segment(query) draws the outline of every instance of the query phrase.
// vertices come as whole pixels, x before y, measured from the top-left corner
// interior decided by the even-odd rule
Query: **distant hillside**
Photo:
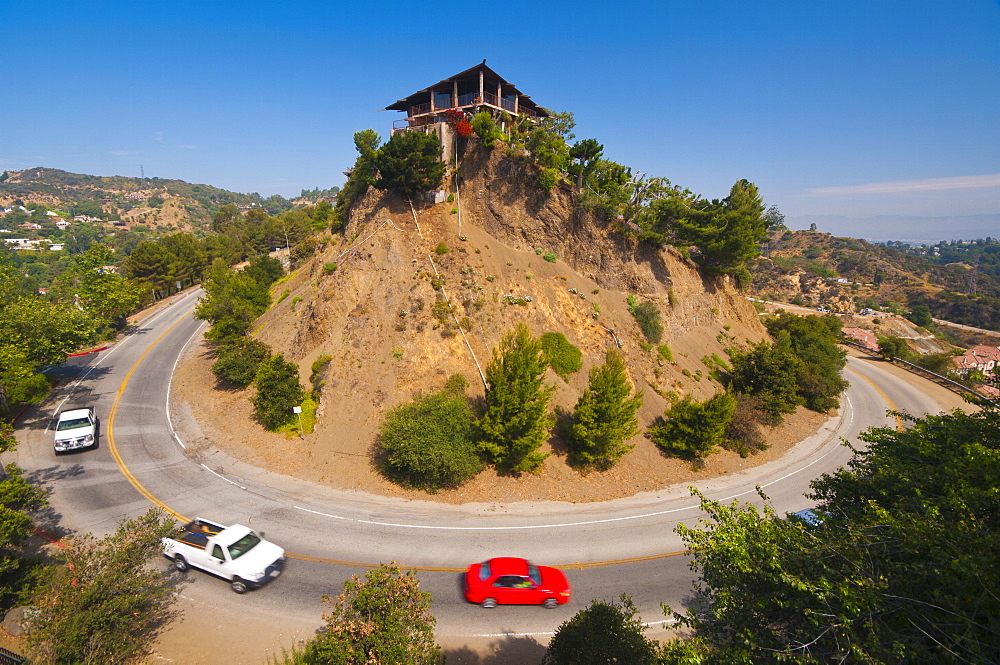
[[[873,244],[863,240],[836,237],[826,233],[807,231],[780,231],[773,234],[765,247],[765,254],[754,268],[751,290],[757,297],[811,306],[823,305],[837,311],[852,312],[867,308],[905,313],[920,305],[927,306],[934,317],[981,328],[1000,331],[1000,282],[991,263],[980,264],[984,258],[993,256],[976,245],[968,245],[970,262],[943,261],[941,256],[924,250],[920,256],[907,246],[893,247]],[[988,249],[1000,250],[996,241],[983,241]],[[959,255],[946,253],[952,260]]]
[[[291,209],[292,203],[277,195],[264,199],[258,193],[245,194],[233,192],[202,184],[193,184],[180,180],[75,174],[56,169],[39,167],[18,171],[5,171],[0,177],[0,206],[6,207],[16,202],[28,207],[32,204],[40,204],[51,210],[63,211],[69,216],[82,214],[127,226],[142,224],[152,228],[165,227],[180,230],[199,231],[207,228],[213,214],[223,205],[230,204],[245,208],[258,207],[273,215]]]
[[[813,223],[821,231],[833,232],[843,236],[863,238],[872,242],[899,241],[911,243],[934,243],[944,240],[949,240],[982,238],[997,234],[997,230],[1000,226],[1000,214],[981,214],[977,215],[942,216],[937,217],[925,216],[884,215],[859,218],[855,217],[815,215],[787,216],[786,223],[790,226],[807,229]]]

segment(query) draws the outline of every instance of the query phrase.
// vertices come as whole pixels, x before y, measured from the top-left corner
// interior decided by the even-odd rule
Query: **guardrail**
[[[26,665],[28,661],[26,658],[14,652],[4,648],[0,648],[0,665]]]
[[[994,401],[981,394],[975,390],[968,387],[949,378],[930,371],[924,368],[899,358],[893,357],[889,357],[890,361],[901,363],[905,369],[914,373],[924,375],[938,382],[955,391],[969,393],[981,400],[996,407],[1000,408],[1000,403]],[[871,354],[878,355],[875,351],[864,345],[853,341],[841,340],[842,344],[853,346]]]

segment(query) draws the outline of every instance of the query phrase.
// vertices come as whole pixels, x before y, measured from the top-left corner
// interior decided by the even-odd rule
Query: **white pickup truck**
[[[57,455],[61,453],[79,449],[90,448],[97,446],[98,422],[94,414],[93,408],[80,408],[61,412],[57,419],[54,436],[54,450]]]
[[[163,555],[172,560],[175,568],[182,572],[193,566],[214,575],[230,581],[232,590],[240,594],[257,587],[280,575],[285,565],[285,553],[282,548],[261,538],[248,527],[240,525],[226,527],[199,518],[185,525],[182,535],[175,538],[163,538]]]

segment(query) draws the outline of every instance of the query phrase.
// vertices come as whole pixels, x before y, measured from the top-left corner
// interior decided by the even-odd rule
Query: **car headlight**
[[[264,572],[253,573],[253,579],[258,580],[265,577],[266,573]]]
[[[95,440],[93,434],[89,434],[84,437],[83,441],[86,443],[91,443]]]

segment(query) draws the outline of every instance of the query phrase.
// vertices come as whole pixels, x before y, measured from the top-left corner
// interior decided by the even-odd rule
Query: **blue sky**
[[[598,138],[606,156],[650,175],[664,176],[709,198],[723,197],[738,178],[747,178],[793,222],[819,216],[833,220],[820,227],[838,235],[865,235],[852,229],[850,218],[896,215],[933,217],[1000,214],[1000,4],[995,0],[788,0],[616,2],[507,2],[494,5],[300,2],[151,2],[3,0],[0,4],[0,25],[4,25],[3,88],[0,98],[0,170],[43,166],[99,175],[146,175],[291,197],[304,188],[339,186],[354,159],[353,132],[373,127],[386,139],[396,113],[376,110],[485,59],[490,66],[545,108],[575,113],[577,138]]]

